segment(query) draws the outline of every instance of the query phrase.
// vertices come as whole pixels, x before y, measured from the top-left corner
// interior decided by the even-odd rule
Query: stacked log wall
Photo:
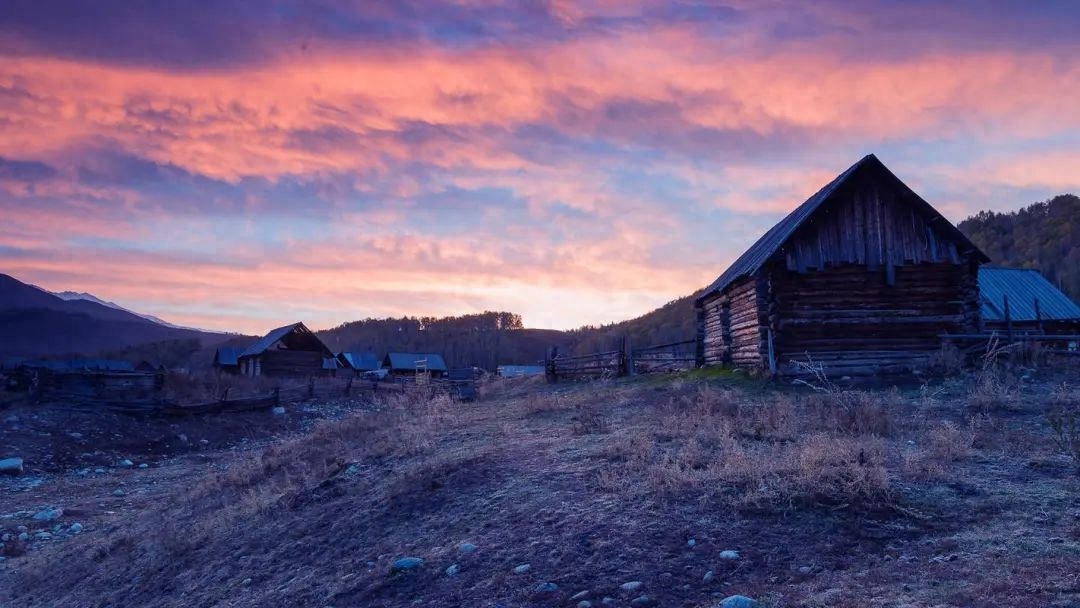
[[[323,353],[318,351],[284,350],[268,350],[261,355],[261,375],[268,376],[316,376],[323,375]]]
[[[777,264],[770,269],[770,300],[776,357],[782,363],[809,358],[834,370],[855,373],[867,370],[875,372],[897,371],[916,367],[941,348],[941,334],[975,331],[978,317],[978,296],[977,279],[970,264],[941,262],[902,266],[895,269],[891,286],[883,269],[870,270],[865,266],[851,264],[800,274]]]
[[[706,365],[732,364],[738,367],[757,367],[761,365],[763,353],[761,315],[761,295],[758,290],[758,282],[755,278],[749,277],[734,283],[721,293],[703,302],[704,316],[703,328],[704,360]]]

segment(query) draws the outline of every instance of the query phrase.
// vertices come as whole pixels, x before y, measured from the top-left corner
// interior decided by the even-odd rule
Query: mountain
[[[33,357],[92,355],[149,344],[193,340],[202,346],[228,340],[227,335],[166,326],[150,321],[135,313],[84,299],[65,300],[37,287],[27,284],[7,275],[0,274],[0,354]]]
[[[150,321],[164,326],[182,329],[190,329],[172,324],[152,315],[139,313],[125,308],[113,302],[103,300],[91,294],[83,292],[64,291],[62,292],[49,292],[65,301],[80,300],[84,300],[96,303],[111,308],[131,313]]]

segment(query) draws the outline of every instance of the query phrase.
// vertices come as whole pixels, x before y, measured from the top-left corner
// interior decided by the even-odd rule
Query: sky
[[[80,290],[177,324],[257,334],[298,319],[317,329],[367,317],[463,314],[491,309],[518,312],[529,327],[571,328],[632,318],[708,284],[777,220],[866,153],[873,153],[953,222],[981,210],[1012,210],[1080,187],[1080,3],[1001,0],[804,2],[800,0],[665,1],[648,0],[260,1],[5,0],[0,6],[0,271],[51,290]]]

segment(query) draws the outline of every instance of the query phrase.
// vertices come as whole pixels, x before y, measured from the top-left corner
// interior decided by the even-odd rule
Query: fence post
[[[346,384],[345,389],[344,391],[346,396],[349,396],[350,394],[353,378],[349,378]]]
[[[273,391],[273,397],[275,405],[280,404],[280,387],[275,387]]]
[[[309,377],[308,390],[308,398],[314,398],[315,392],[315,381],[313,376]]]
[[[557,373],[555,360],[558,356],[558,346],[553,346],[548,348],[545,364],[545,372],[547,379],[550,383],[557,383]]]
[[[1040,305],[1038,297],[1034,297],[1034,308],[1036,319],[1036,326],[1037,330],[1041,333],[1043,332],[1043,327],[1041,315]]]
[[[227,400],[231,387],[226,387],[223,392],[220,399],[223,402]]]
[[[1011,344],[1013,340],[1013,334],[1011,314],[1008,296],[1004,294],[1003,298],[1004,312],[1006,324],[1007,336],[1008,342]]]
[[[704,349],[705,333],[705,322],[706,316],[704,306],[695,306],[696,319],[695,336],[695,367],[704,367],[705,363],[705,353]]]
[[[634,362],[631,337],[628,335],[624,337],[623,345],[624,367],[624,375],[629,376],[634,376],[636,372]]]

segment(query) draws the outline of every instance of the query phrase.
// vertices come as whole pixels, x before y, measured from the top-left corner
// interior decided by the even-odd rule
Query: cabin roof
[[[748,249],[697,298],[696,302],[700,303],[707,297],[721,291],[736,280],[757,272],[831,196],[854,175],[862,170],[876,172],[880,178],[889,181],[901,191],[911,203],[938,221],[938,225],[965,250],[974,252],[983,263],[990,260],[958,229],[945,219],[926,201],[913,191],[897,177],[873,154],[868,154],[836,177],[770,229]]]
[[[333,353],[323,344],[321,340],[301,322],[274,329],[246,349],[239,355],[237,359],[262,354],[275,344],[285,339],[292,334],[303,336],[310,346],[317,347],[306,349],[322,351],[326,357],[334,357]]]
[[[381,366],[381,361],[373,352],[343,352],[338,355],[339,359],[344,359],[352,369],[363,371],[370,371],[379,369]]]
[[[981,313],[984,321],[1005,321],[1004,298],[1008,297],[1011,320],[1019,322],[1036,320],[1034,300],[1038,298],[1041,320],[1080,320],[1080,306],[1051,283],[1037,269],[994,267],[980,267],[978,278],[981,301]]]
[[[409,353],[391,352],[386,355],[383,366],[395,370],[416,370],[416,361],[427,359],[427,369],[430,371],[446,371],[447,367],[441,355],[432,353]]]
[[[238,360],[240,356],[246,349],[245,347],[239,347],[231,346],[229,347],[219,347],[216,351],[215,360],[218,365],[225,366],[234,366],[239,364]]]

